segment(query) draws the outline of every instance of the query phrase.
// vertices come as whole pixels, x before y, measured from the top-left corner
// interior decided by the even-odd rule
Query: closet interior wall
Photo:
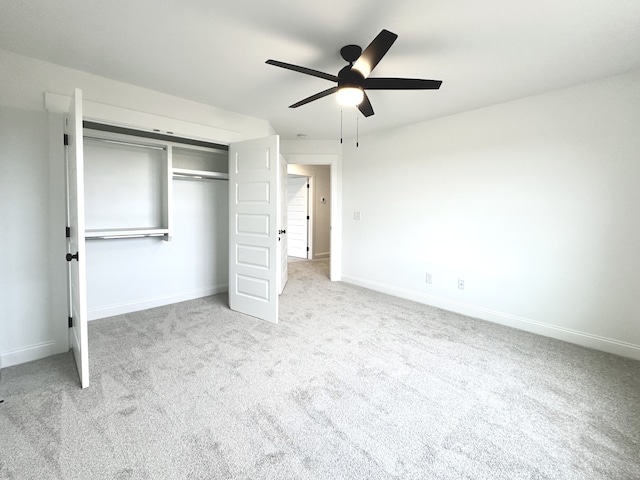
[[[228,289],[228,154],[225,146],[210,147],[84,128],[85,196],[87,235],[87,287],[88,319],[92,320],[224,292]]]

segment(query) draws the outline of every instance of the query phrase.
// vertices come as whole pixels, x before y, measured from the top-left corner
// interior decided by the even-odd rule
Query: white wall
[[[130,118],[129,124],[152,129],[153,118],[161,123],[177,125],[185,130],[179,133],[202,137],[202,132],[219,131],[229,138],[246,139],[260,137],[274,133],[268,122],[48,63],[0,50],[0,141],[1,190],[0,215],[5,226],[1,244],[0,301],[0,365],[4,367],[68,350],[66,288],[64,163],[62,140],[62,114],[44,111],[44,92],[72,95],[74,87],[82,88],[88,108],[95,116],[103,112],[117,114],[118,118]],[[132,260],[127,268],[143,271],[148,267],[148,275],[143,279],[135,277],[135,285],[143,290],[154,282],[152,275],[157,274],[162,287],[153,291],[139,291],[137,298],[130,298],[131,290],[116,298],[107,292],[89,291],[94,307],[103,313],[115,311],[125,305],[131,310],[188,296],[206,293],[207,289],[218,284],[217,279],[227,266],[221,266],[217,254],[183,256],[177,253],[202,247],[206,240],[200,233],[209,233],[218,221],[224,222],[225,232],[228,225],[217,205],[200,206],[193,211],[208,215],[211,223],[197,224],[184,211],[177,223],[175,232],[189,230],[188,234],[174,240],[172,257],[154,255],[159,244],[150,240],[124,241],[116,246]],[[92,278],[115,285],[123,279],[123,268],[114,268],[115,263],[95,242],[89,253],[94,259]],[[215,201],[219,194],[204,186],[181,184],[174,193],[179,197],[187,195],[198,201]],[[171,265],[180,270],[168,280],[161,265]],[[175,282],[176,278],[188,278],[190,282]],[[219,275],[215,279],[209,273],[213,270]]]
[[[60,293],[65,296],[65,286],[52,282],[52,268],[64,267],[64,216],[49,207],[52,201],[64,201],[64,197],[49,187],[63,188],[63,178],[49,168],[49,134],[47,113],[23,110],[0,106],[0,216],[3,228],[0,244],[0,351],[0,366],[6,366],[28,360],[33,348],[48,355],[55,353],[56,343],[67,341],[65,331],[60,339],[60,326],[67,324],[64,298],[60,298]],[[56,248],[60,249],[56,257],[51,256]],[[51,232],[54,225],[59,229],[55,232]]]
[[[311,200],[311,217],[313,234],[312,243],[312,253],[314,259],[327,258],[330,254],[331,200],[330,175],[330,166],[326,165],[303,165],[289,164],[287,173],[306,176],[312,178],[313,186],[313,197]]]
[[[343,150],[343,280],[485,319],[640,359],[640,251],[640,216],[636,213],[640,200],[640,71],[621,76],[361,138],[359,149],[347,141]],[[457,279],[465,279],[465,290],[457,289]],[[426,271],[433,274],[433,284],[425,283]],[[361,221],[354,220],[354,212],[361,212]]]
[[[224,292],[228,290],[228,182],[217,180],[173,180],[173,224],[171,241],[167,242],[159,238],[143,238],[87,241],[87,291],[88,315],[91,320]]]
[[[241,139],[257,138],[275,133],[267,121],[243,115],[132,85],[8,52],[0,49],[0,105],[30,110],[43,111],[44,92],[51,92],[71,96],[75,88],[82,88],[84,100],[107,106],[120,106],[133,112],[143,112],[158,115],[158,121],[162,121],[162,117],[184,120],[198,125],[216,127],[238,133]]]

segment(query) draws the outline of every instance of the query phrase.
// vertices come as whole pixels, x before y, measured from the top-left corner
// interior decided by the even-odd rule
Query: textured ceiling
[[[395,2],[327,0],[315,3],[286,0],[180,0],[56,0],[3,0],[0,4],[0,48],[110,78],[267,120],[286,139],[304,133],[308,138],[329,139],[340,137],[340,110],[332,95],[297,109],[288,109],[288,105],[332,86],[330,82],[264,64],[270,58],[335,74],[345,64],[338,52],[343,45],[354,43],[364,47],[384,28],[400,35],[371,76],[398,76],[438,79],[444,82],[439,91],[369,91],[375,115],[358,121],[361,134],[470,110],[614,75],[640,67],[640,1],[636,0],[484,0],[400,0]],[[353,135],[356,127],[356,110],[344,110],[344,134]]]

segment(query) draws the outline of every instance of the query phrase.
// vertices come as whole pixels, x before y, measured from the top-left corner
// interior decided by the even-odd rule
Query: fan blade
[[[431,89],[439,89],[443,81],[437,80],[416,79],[408,78],[369,78],[364,80],[362,87],[365,89],[374,90],[408,90]]]
[[[289,109],[290,108],[296,108],[311,102],[329,95],[337,91],[338,87],[336,86],[306,98],[294,104],[290,105]]]
[[[287,63],[269,59],[265,63],[287,69],[301,73],[324,79],[331,81],[336,82],[338,81],[338,77],[334,75],[329,74],[315,70]]]
[[[387,52],[398,37],[399,36],[387,30],[383,29],[380,33],[363,52],[354,64],[352,68],[360,72],[364,78],[367,78],[371,72]]]
[[[358,108],[362,114],[366,117],[368,117],[374,115],[374,112],[371,104],[368,97],[365,92],[365,94],[363,100],[358,106]]]

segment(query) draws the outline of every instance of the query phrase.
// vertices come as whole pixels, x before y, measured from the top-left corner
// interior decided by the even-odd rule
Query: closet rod
[[[209,176],[199,175],[181,174],[173,173],[173,178],[185,179],[202,180],[219,180],[228,181],[228,178]]]
[[[99,240],[122,239],[138,238],[155,237],[163,237],[167,235],[163,233],[157,233],[155,234],[136,234],[108,235],[92,236],[88,236],[85,238],[87,241],[92,240]]]
[[[146,148],[158,150],[165,150],[167,147],[152,145],[135,143],[117,140],[101,138],[100,137],[84,136],[84,139],[86,139],[103,142],[122,145],[142,148]]]

